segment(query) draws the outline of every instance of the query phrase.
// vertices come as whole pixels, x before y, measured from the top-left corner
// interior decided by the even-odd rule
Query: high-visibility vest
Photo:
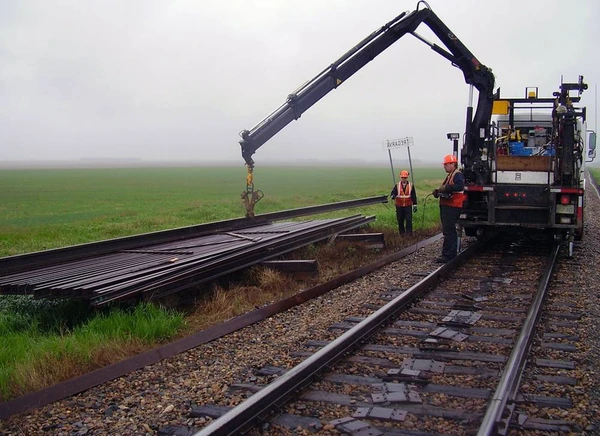
[[[463,191],[451,191],[451,198],[440,198],[440,205],[461,208],[465,199],[464,189]],[[450,185],[454,185],[454,178],[455,174],[459,172],[458,169],[456,169],[450,173],[443,182],[442,186]]]
[[[408,181],[404,189],[401,182],[399,182],[397,188],[397,195],[395,199],[395,205],[399,207],[413,206],[413,203],[411,197],[412,185]]]

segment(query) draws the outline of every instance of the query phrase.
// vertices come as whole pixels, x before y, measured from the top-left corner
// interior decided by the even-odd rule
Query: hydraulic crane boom
[[[478,106],[474,116],[472,107],[467,108],[467,117],[465,142],[462,154],[462,164],[473,168],[478,177],[485,177],[488,172],[485,168],[477,168],[488,131],[494,97],[493,93],[494,77],[490,69],[482,64],[478,60],[436,15],[425,1],[419,1],[415,10],[411,12],[404,12],[368,36],[328,67],[288,96],[286,102],[251,129],[242,131],[240,144],[243,157],[248,167],[247,196],[253,192],[252,171],[254,164],[252,157],[256,150],[292,121],[298,119],[307,110],[331,91],[339,86],[376,57],[406,34],[412,34],[463,71],[466,83],[475,87],[479,92]],[[428,41],[414,32],[421,23],[427,25],[444,44],[446,49]]]

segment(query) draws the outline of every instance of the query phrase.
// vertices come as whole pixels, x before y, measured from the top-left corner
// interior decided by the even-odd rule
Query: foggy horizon
[[[8,0],[0,3],[0,162],[19,162],[139,159],[152,162],[223,161],[242,164],[238,132],[251,128],[286,101],[288,95],[333,63],[356,44],[402,12],[415,10],[417,1],[383,0],[375,3],[365,0],[318,2],[314,0],[272,1],[213,0],[172,2],[72,0],[51,3],[40,0]],[[469,92],[462,72],[412,35],[406,35],[269,140],[253,156],[257,167],[275,162],[358,160],[388,164],[388,155],[381,142],[413,136],[412,160],[434,163],[453,150],[446,132],[464,132]],[[428,5],[482,63],[493,70],[502,97],[522,97],[526,87],[538,87],[541,98],[553,95],[561,81],[576,82],[581,74],[590,88],[580,96],[588,112],[588,128],[597,129],[597,85],[600,80],[600,64],[594,44],[600,39],[600,31],[595,18],[600,16],[600,2],[579,0],[567,6],[556,0],[505,1],[431,0]],[[416,32],[429,41],[444,46],[427,26],[421,23]],[[394,151],[395,159],[406,159],[406,149]],[[474,91],[474,107],[479,92]]]

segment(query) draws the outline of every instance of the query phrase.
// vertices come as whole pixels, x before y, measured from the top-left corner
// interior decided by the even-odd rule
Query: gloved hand
[[[413,213],[417,213],[417,205],[413,205]]]
[[[440,197],[439,196],[439,189],[435,189],[432,191],[432,195],[436,198]]]

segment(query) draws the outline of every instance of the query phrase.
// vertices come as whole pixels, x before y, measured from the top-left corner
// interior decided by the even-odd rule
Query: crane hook
[[[255,216],[254,207],[257,202],[264,197],[263,191],[254,189],[253,176],[253,166],[247,164],[246,189],[241,195],[241,198],[244,204],[246,211],[246,217],[251,218]]]

